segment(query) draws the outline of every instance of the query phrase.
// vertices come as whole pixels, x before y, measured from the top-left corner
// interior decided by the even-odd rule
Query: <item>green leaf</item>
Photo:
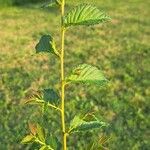
[[[91,121],[86,121],[82,118],[78,117],[80,116],[75,116],[73,120],[72,120],[70,124],[69,133],[77,132],[88,131],[86,130],[91,130],[104,127],[108,125],[104,122],[98,120],[98,119]]]
[[[25,101],[24,100],[24,104],[36,105],[40,105],[43,104],[43,101],[38,101],[37,99],[31,98],[33,99],[29,99]]]
[[[59,5],[57,6],[61,5],[61,0],[49,0],[49,1],[44,3],[42,6],[44,8],[46,8],[55,6]]]
[[[51,145],[52,148],[56,150],[60,150],[62,146],[60,142],[57,137],[55,137],[49,133],[48,133],[46,137],[46,143],[47,145]]]
[[[79,127],[78,125],[78,128],[74,129],[74,131],[81,131],[92,130],[98,128],[100,128],[106,126],[106,123],[98,121],[89,121],[91,122],[86,122],[82,123]]]
[[[42,104],[46,102],[47,103],[56,104],[56,106],[59,102],[59,96],[53,89],[47,88],[49,89],[38,90],[40,91],[34,91],[31,95],[24,103],[25,104]]]
[[[33,142],[35,139],[36,138],[32,135],[28,135],[24,137],[21,142],[23,144],[27,144]]]
[[[93,139],[92,140],[94,141],[92,141],[88,144],[86,149],[91,150],[107,150],[109,149],[103,146],[108,142],[110,138],[105,136],[106,135],[101,135],[100,137],[96,137]]]
[[[37,134],[40,141],[45,142],[45,135],[44,130],[38,123],[37,126]]]
[[[74,130],[76,128],[85,122],[85,121],[80,118],[79,116],[75,116],[73,120],[71,121],[70,126],[70,131]]]
[[[38,150],[48,150],[47,146],[43,146]]]
[[[36,48],[36,53],[45,52],[52,53],[58,56],[59,55],[56,49],[55,43],[52,37],[50,36],[52,35],[43,35],[40,40],[38,44],[36,45],[35,50]]]
[[[108,81],[104,76],[102,72],[102,71],[97,68],[87,64],[84,64],[80,65],[73,70],[71,75],[66,79],[69,82],[75,83],[79,83],[82,82],[80,83],[94,84],[103,85]]]
[[[57,93],[52,89],[45,89],[41,91],[41,99],[45,101],[46,102],[50,102],[52,104],[58,104],[59,100],[59,97]]]
[[[55,1],[57,5],[61,5],[62,1],[63,0],[55,0]]]
[[[84,4],[80,5],[76,7],[67,14],[64,18],[64,23],[66,27],[70,26],[83,25],[93,25],[101,23],[106,21],[110,19],[108,16],[95,7],[88,4]]]

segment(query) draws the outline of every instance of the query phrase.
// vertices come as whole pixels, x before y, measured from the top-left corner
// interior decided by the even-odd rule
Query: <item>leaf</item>
[[[28,135],[24,137],[21,142],[23,144],[27,144],[33,142],[35,138],[33,135]]]
[[[94,84],[103,85],[108,81],[104,76],[102,72],[102,71],[97,68],[87,64],[84,64],[80,65],[73,70],[72,73],[67,79],[68,82],[76,83],[80,83],[81,81],[81,83]]]
[[[59,96],[53,89],[47,88],[49,89],[38,90],[40,91],[34,91],[34,93],[32,93],[30,97],[23,103],[25,104],[43,104],[44,102],[54,104],[58,104],[59,102]]]
[[[33,98],[34,99],[29,99],[24,101],[24,104],[37,105],[44,103],[41,101],[37,101],[37,100]]]
[[[80,118],[79,116],[75,116],[73,120],[71,121],[70,126],[71,131],[72,130],[76,128],[85,122],[81,119]]]
[[[38,123],[37,125],[37,131],[38,137],[40,141],[45,142],[45,135],[44,130]]]
[[[42,6],[42,8],[46,8],[55,6],[56,5],[61,5],[61,1],[59,0],[49,0],[49,1],[44,3]]]
[[[100,136],[102,137],[97,138],[97,137],[93,139],[93,140],[88,146],[87,144],[87,149],[92,150],[107,150],[109,149],[103,146],[108,142],[108,141],[110,138],[103,135]]]
[[[72,10],[64,17],[64,21],[65,27],[71,26],[82,25],[93,25],[101,23],[106,21],[110,19],[108,16],[95,7],[88,4],[82,4],[76,7]]]
[[[43,35],[40,40],[38,44],[36,45],[35,50],[36,48],[36,53],[45,52],[56,54],[58,56],[59,55],[56,49],[55,43],[52,37],[50,36],[52,35]]]
[[[77,126],[79,127],[73,130],[76,131],[81,131],[92,130],[98,128],[100,128],[107,125],[103,122],[97,121],[91,121],[89,122],[85,122],[79,126]]]
[[[56,150],[58,150],[63,149],[61,147],[63,146],[61,144],[57,137],[55,137],[51,134],[50,133],[49,131],[46,136],[46,143],[47,145],[51,145],[52,148]]]
[[[38,150],[48,150],[47,146],[43,146]]]
[[[57,93],[52,89],[45,89],[41,91],[41,97],[42,95],[41,100],[42,98],[45,102],[49,102],[53,104],[58,104],[59,100],[59,97]]]
[[[36,124],[28,123],[28,124],[31,134],[35,136],[37,132],[37,128]]]
[[[69,131],[69,133],[77,132],[88,131],[86,130],[91,130],[107,126],[108,125],[104,122],[100,121],[97,119],[93,121],[85,121],[82,117],[82,120],[79,116],[75,116],[75,118],[71,121]]]
[[[57,4],[61,5],[62,1],[63,0],[55,0]]]

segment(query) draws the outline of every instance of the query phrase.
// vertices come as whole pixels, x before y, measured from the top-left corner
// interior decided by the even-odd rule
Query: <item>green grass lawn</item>
[[[106,76],[110,81],[108,86],[101,88],[94,86],[86,86],[80,85],[68,87],[68,91],[66,101],[66,107],[68,111],[66,114],[68,122],[76,114],[81,112],[83,108],[88,112],[95,112],[99,118],[108,122],[110,126],[95,132],[80,136],[75,135],[69,139],[69,150],[88,150],[87,146],[90,140],[103,135],[109,139],[105,146],[112,150],[148,150],[150,146],[148,139],[149,115],[150,79],[150,48],[149,37],[150,33],[149,2],[141,0],[95,0],[94,4],[111,16],[112,21],[95,27],[80,27],[72,28],[67,32],[65,60],[67,75],[73,67],[81,63],[86,63],[95,65],[103,70]],[[60,35],[59,26],[59,12],[53,8],[47,10],[39,8],[39,5],[30,5],[26,7],[16,7],[0,8],[0,150],[33,150],[32,146],[21,145],[20,142],[23,136],[28,133],[27,121],[38,122],[43,121],[41,118],[41,109],[34,106],[24,106],[21,104],[26,95],[33,89],[36,90],[43,88],[52,87],[58,88],[58,84],[59,79],[58,72],[59,64],[53,56],[43,55],[36,55],[34,48],[41,35],[49,33],[54,36],[59,48]],[[45,120],[52,120],[45,122],[52,132],[59,126],[59,122],[51,110],[45,115]],[[75,0],[72,4],[68,1],[67,9],[71,9],[75,4]],[[93,1],[88,0],[89,3],[93,3]]]

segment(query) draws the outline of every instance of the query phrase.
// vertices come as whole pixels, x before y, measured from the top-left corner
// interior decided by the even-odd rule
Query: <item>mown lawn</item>
[[[150,76],[150,48],[149,37],[150,33],[149,2],[141,0],[128,0],[124,1],[118,0],[95,0],[94,4],[111,16],[112,21],[95,27],[80,27],[72,28],[67,32],[65,60],[67,75],[73,67],[81,63],[86,63],[95,65],[103,70],[106,76],[110,81],[108,86],[100,88],[96,86],[86,86],[80,85],[68,87],[68,92],[66,96],[66,107],[68,111],[66,114],[68,122],[76,114],[81,112],[83,108],[88,112],[95,112],[99,118],[108,122],[110,126],[95,132],[80,136],[74,135],[69,142],[69,150],[85,150],[89,142],[98,136],[104,135],[109,139],[105,146],[112,150],[148,150],[150,146],[148,139],[148,128],[150,124],[149,118]],[[32,91],[32,89],[37,90],[42,88],[53,87],[58,88],[59,74],[59,62],[54,56],[42,55],[36,55],[34,49],[35,45],[42,34],[50,33],[54,36],[59,48],[60,33],[59,28],[59,12],[52,8],[48,10],[39,8],[39,5],[30,5],[25,7],[16,7],[0,8],[0,116],[0,150],[24,150],[33,149],[32,146],[24,146],[20,144],[22,138],[28,131],[27,126],[27,122],[42,122],[51,119],[45,123],[53,133],[59,125],[59,121],[51,110],[46,113],[45,120],[41,120],[41,109],[34,106],[23,106],[22,102],[26,95]],[[68,0],[67,9],[71,9],[80,0],[72,2]],[[88,0],[89,3],[93,3],[93,1]]]

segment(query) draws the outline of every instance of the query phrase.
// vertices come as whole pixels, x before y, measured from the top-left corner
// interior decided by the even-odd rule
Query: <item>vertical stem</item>
[[[64,45],[65,29],[63,20],[64,14],[64,12],[65,0],[62,0],[61,9],[61,120],[62,124],[63,140],[63,150],[66,150],[67,149],[66,138],[65,122],[65,90],[64,75]]]

